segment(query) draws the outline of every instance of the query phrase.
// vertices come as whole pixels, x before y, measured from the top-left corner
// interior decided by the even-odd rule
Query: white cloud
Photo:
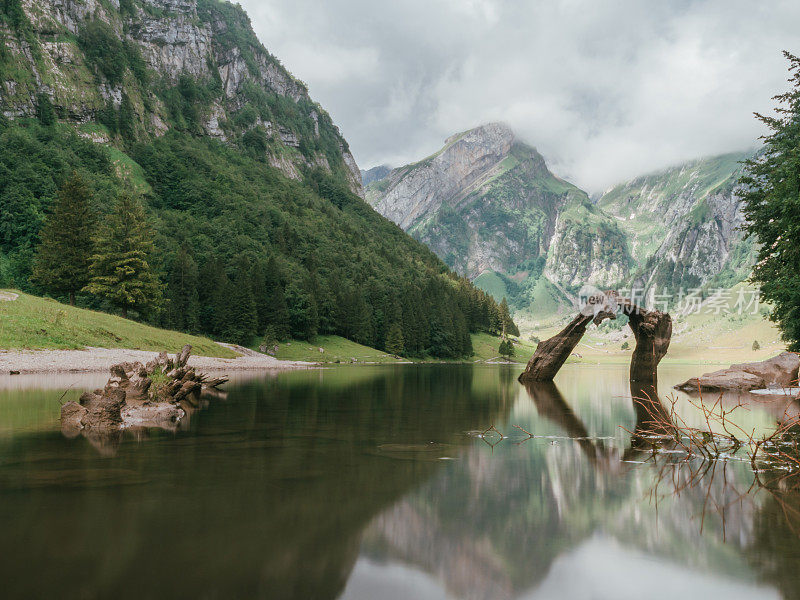
[[[557,172],[594,192],[624,178],[698,156],[752,147],[761,131],[751,112],[768,112],[772,95],[786,89],[786,65],[780,50],[800,51],[800,5],[792,2],[751,3],[744,0],[707,0],[668,2],[569,0],[411,0],[383,3],[372,0],[241,0],[261,40],[294,74],[308,83],[312,96],[328,109],[346,136],[359,164],[366,167],[385,162],[397,165],[429,155],[452,133],[492,120],[503,120],[542,152]]]

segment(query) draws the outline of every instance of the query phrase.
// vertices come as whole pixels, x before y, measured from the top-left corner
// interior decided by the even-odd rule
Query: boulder
[[[798,371],[800,367],[800,358],[797,353],[785,352],[777,356],[762,362],[745,363],[733,365],[729,369],[736,371],[741,371],[755,375],[763,378],[768,387],[777,387],[786,388],[796,386],[798,379]]]
[[[788,388],[794,386],[797,382],[800,359],[796,353],[785,352],[777,356],[762,362],[736,364],[727,369],[717,371],[693,378],[674,387],[685,392],[723,391],[727,390],[746,391],[767,388]]]
[[[681,384],[675,386],[675,389],[687,392],[709,392],[735,390],[744,391],[763,388],[765,385],[763,378],[753,374],[741,371],[734,371],[730,369],[722,370],[705,374],[700,377],[692,378]]]

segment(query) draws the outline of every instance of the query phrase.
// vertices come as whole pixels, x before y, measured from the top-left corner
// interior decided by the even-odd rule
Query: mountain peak
[[[480,143],[484,145],[490,145],[494,147],[509,147],[516,141],[516,137],[513,131],[507,124],[499,122],[494,122],[481,125],[472,129],[459,133],[453,135],[445,140],[445,147],[449,146],[461,141],[468,143]]]

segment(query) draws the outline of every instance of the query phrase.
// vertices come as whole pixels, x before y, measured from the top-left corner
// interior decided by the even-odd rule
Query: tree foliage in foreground
[[[770,319],[777,323],[791,350],[800,350],[800,242],[800,138],[800,58],[784,51],[789,63],[791,90],[774,97],[778,104],[775,116],[755,115],[769,129],[762,153],[745,162],[745,173],[741,179],[747,233],[756,239],[760,246],[751,280],[760,286],[762,298],[772,305]]]
[[[85,290],[120,309],[126,319],[130,308],[144,315],[156,307],[161,296],[161,285],[149,262],[154,250],[152,232],[142,205],[130,194],[122,193],[113,212],[103,220],[95,240],[95,252],[91,257],[90,280]]]
[[[91,193],[82,177],[75,172],[66,181],[59,192],[51,214],[47,217],[40,233],[41,242],[36,251],[33,269],[33,280],[49,293],[57,295],[62,294],[68,295],[71,305],[75,306],[75,294],[88,284],[90,258],[92,254],[95,217],[91,205]]]

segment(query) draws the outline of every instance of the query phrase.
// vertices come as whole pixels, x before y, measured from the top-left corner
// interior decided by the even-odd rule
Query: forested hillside
[[[493,299],[450,271],[436,256],[361,200],[359,174],[345,143],[325,111],[309,99],[306,90],[258,43],[241,8],[212,0],[43,1],[8,0],[2,4],[0,70],[3,116],[0,126],[0,285],[67,299],[74,293],[80,305],[115,311],[183,331],[204,333],[245,344],[325,333],[342,335],[357,342],[404,355],[462,356],[471,353],[470,331],[499,331],[510,318]],[[63,214],[85,213],[84,223],[68,223]],[[87,242],[84,256],[63,246],[72,238],[72,250]]]

